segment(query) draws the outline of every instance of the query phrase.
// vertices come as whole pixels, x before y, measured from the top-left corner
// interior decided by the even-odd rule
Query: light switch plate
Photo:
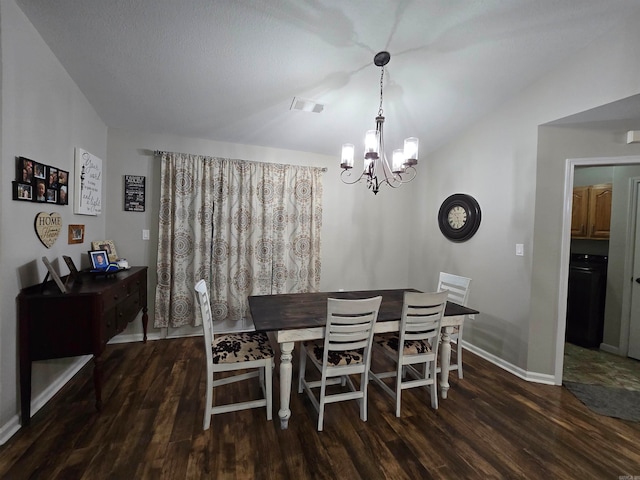
[[[524,245],[522,244],[516,244],[516,256],[523,256],[524,254]]]
[[[142,232],[142,239],[145,240],[149,240],[150,232],[148,229],[143,229]]]

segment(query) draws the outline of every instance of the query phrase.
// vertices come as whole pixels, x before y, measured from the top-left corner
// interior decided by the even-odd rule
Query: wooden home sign
[[[35,217],[34,225],[37,236],[46,248],[50,248],[56,241],[62,229],[62,218],[60,214],[55,212],[50,213],[40,212]]]

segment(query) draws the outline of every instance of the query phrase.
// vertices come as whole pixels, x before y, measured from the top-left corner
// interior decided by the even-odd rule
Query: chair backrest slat
[[[443,272],[440,272],[439,276],[438,291],[446,290],[448,293],[448,300],[461,305],[466,306],[468,300],[471,278],[451,274]]]
[[[433,345],[437,346],[437,338],[440,334],[441,322],[447,297],[447,292],[443,291],[436,293],[405,292],[401,324],[400,336],[401,344],[406,340],[428,340]]]
[[[197,293],[196,297],[199,305],[203,324],[204,339],[205,345],[205,350],[207,358],[207,365],[211,364],[213,360],[212,346],[214,337],[213,330],[213,321],[208,292],[205,281],[202,279],[196,283],[195,289]]]
[[[370,348],[373,335],[373,331],[382,299],[382,296],[368,299],[349,300],[329,298],[327,305],[327,319],[325,337],[325,354],[330,351],[341,351],[365,348]]]

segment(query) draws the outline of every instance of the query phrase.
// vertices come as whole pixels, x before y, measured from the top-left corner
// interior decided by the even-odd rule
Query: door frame
[[[638,212],[640,201],[640,177],[630,177],[630,182],[628,195],[629,215],[629,219],[626,242],[624,278],[632,278],[632,281],[623,283],[623,291],[621,309],[622,315],[620,327],[619,354],[628,356],[629,350],[629,337],[631,326],[631,315],[634,259],[636,249],[635,245],[640,239],[635,238],[637,224]]]
[[[576,166],[607,166],[640,164],[640,156],[622,156],[616,157],[570,158],[565,160],[564,202],[560,259],[558,308],[557,314],[556,351],[554,378],[557,385],[562,384],[564,357],[564,348],[566,328],[566,318],[567,304],[563,299],[567,299],[571,235],[571,224],[574,175]],[[630,299],[627,299],[626,310],[623,297],[620,337],[627,336],[626,347],[628,350],[628,340]],[[627,248],[625,254],[625,275],[627,275],[629,252],[629,231],[627,231]],[[620,350],[623,344],[620,343]]]

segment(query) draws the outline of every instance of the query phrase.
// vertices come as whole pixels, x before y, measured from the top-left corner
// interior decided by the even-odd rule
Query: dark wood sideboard
[[[147,267],[137,266],[111,275],[81,274],[82,283],[74,282],[67,286],[67,293],[63,294],[53,282],[47,282],[44,286],[39,284],[23,289],[18,296],[19,343],[21,406],[22,426],[30,424],[31,382],[32,361],[93,354],[94,364],[93,375],[97,410],[103,409],[101,396],[103,373],[101,356],[108,341],[126,328],[129,322],[134,321],[141,309],[145,343],[147,338]]]

